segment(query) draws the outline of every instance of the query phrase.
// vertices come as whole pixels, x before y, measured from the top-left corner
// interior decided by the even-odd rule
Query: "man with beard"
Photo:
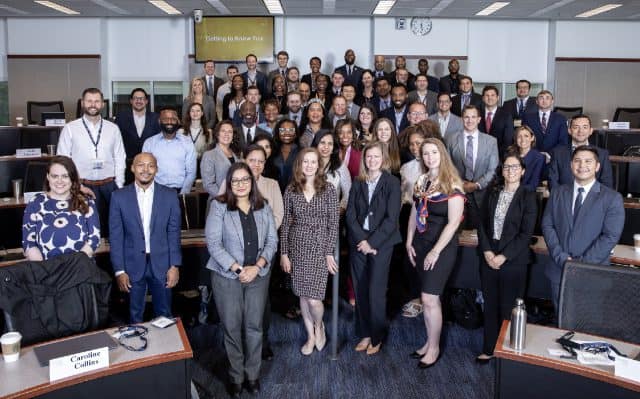
[[[139,323],[143,321],[146,292],[151,293],[155,316],[171,317],[171,289],[177,284],[179,277],[179,267],[182,263],[180,238],[181,212],[177,197],[172,190],[154,182],[158,166],[155,157],[149,153],[140,153],[134,159],[131,169],[135,177],[135,182],[113,193],[109,222],[112,233],[110,244],[110,255],[119,290],[130,294],[130,323]]]
[[[385,64],[385,57],[382,55],[376,55],[374,58],[374,71],[372,71],[374,76],[374,78],[379,78],[387,76],[387,75],[384,70]]]
[[[294,121],[298,127],[302,118],[302,103],[301,94],[296,91],[292,91],[287,94],[287,118]]]
[[[196,177],[197,163],[197,157],[195,147],[189,137],[182,134],[176,134],[180,126],[177,111],[171,108],[165,108],[160,113],[160,122],[161,132],[153,136],[146,140],[143,146],[143,152],[148,152],[154,155],[157,161],[158,171],[156,177],[156,181],[161,184],[174,189],[180,194],[185,194],[189,193]]]
[[[344,57],[345,64],[335,69],[335,72],[340,72],[344,78],[345,81],[357,87],[360,82],[362,74],[362,68],[356,65],[355,64],[356,57],[354,51],[351,49],[346,50]]]
[[[89,196],[94,197],[102,228],[101,235],[108,238],[108,211],[112,192],[118,188],[124,186],[124,176],[126,155],[120,131],[117,125],[102,118],[101,113],[104,103],[103,94],[98,88],[89,88],[84,90],[81,98],[83,113],[82,117],[66,124],[61,133],[57,147],[57,155],[64,155],[70,157],[76,165],[82,185],[82,191]]]
[[[390,80],[386,77],[382,77],[375,80],[376,95],[373,99],[373,104],[378,114],[382,113],[386,109],[391,107],[391,97],[390,93],[391,87]]]
[[[130,98],[131,109],[120,111],[116,116],[116,122],[121,133],[125,149],[127,166],[125,173],[125,182],[129,183],[133,181],[133,175],[129,169],[134,157],[141,152],[144,141],[148,138],[155,134],[160,130],[158,114],[148,109],[148,95],[143,88],[136,88],[131,91]]]
[[[306,107],[310,98],[312,92],[311,90],[311,86],[305,82],[301,82],[299,86],[298,91],[300,92],[301,100],[301,105],[302,107]]]
[[[266,96],[268,93],[268,85],[267,76],[263,73],[257,70],[257,66],[258,62],[257,56],[253,54],[250,54],[246,56],[245,60],[247,68],[247,71],[241,74],[245,81],[247,86],[256,86],[259,91],[261,96]]]
[[[252,143],[257,134],[265,134],[270,135],[270,133],[258,127],[256,107],[251,101],[245,101],[241,106],[239,112],[241,120],[241,123],[239,127],[235,127],[234,140],[238,139],[239,146],[241,151],[245,151],[243,150]]]
[[[397,134],[398,134],[408,126],[409,122],[407,116],[407,90],[405,86],[401,84],[396,84],[391,91],[393,106],[386,109],[380,116],[390,119],[394,124]]]

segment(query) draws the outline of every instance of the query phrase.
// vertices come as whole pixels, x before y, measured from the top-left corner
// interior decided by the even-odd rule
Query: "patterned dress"
[[[281,253],[289,257],[292,267],[293,292],[298,296],[302,296],[320,300],[324,299],[328,275],[326,255],[334,255],[334,248],[338,239],[338,219],[339,215],[337,195],[335,188],[327,182],[326,191],[316,193],[308,203],[303,192],[298,193],[293,191],[289,185],[286,190],[284,196],[284,218],[280,230]]]
[[[68,201],[52,199],[44,193],[37,195],[26,207],[23,218],[22,237],[22,245],[24,250],[34,247],[39,249],[45,260],[62,254],[80,251],[87,242],[95,252],[100,242],[100,222],[94,201],[89,199],[89,211],[83,215],[78,211],[70,212]]]

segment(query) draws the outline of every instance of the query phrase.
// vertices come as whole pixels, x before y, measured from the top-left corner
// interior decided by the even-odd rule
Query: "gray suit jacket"
[[[573,183],[560,186],[552,190],[543,215],[541,226],[551,260],[546,266],[545,273],[553,283],[559,283],[564,265],[568,258],[586,263],[608,265],[610,257],[610,252],[618,242],[624,226],[625,214],[622,196],[617,192],[603,185],[596,181],[584,200],[574,224],[573,209]]]
[[[207,242],[207,247],[211,256],[207,264],[207,268],[227,278],[234,279],[239,277],[230,269],[234,262],[244,266],[244,241],[243,232],[238,210],[228,211],[227,205],[214,200],[211,204],[211,208],[208,215],[205,228],[205,235]],[[262,209],[253,211],[255,221],[258,234],[258,253],[257,258],[262,257],[267,260],[267,264],[259,273],[260,277],[266,275],[269,271],[272,259],[277,249],[277,236],[274,217],[270,207],[266,202]]]
[[[463,126],[462,119],[450,112],[449,121],[445,132],[441,132],[441,134],[444,138],[458,132],[463,130]],[[434,113],[429,116],[428,119],[434,121],[438,124],[438,114]]]
[[[427,110],[427,114],[430,115],[437,112],[437,98],[438,94],[435,92],[427,90],[426,99]],[[414,90],[408,93],[408,99],[407,104],[411,104],[415,102],[420,102],[420,99],[416,90]]]
[[[205,152],[202,157],[200,164],[201,173],[203,186],[210,196],[210,198],[217,196],[222,185],[226,177],[227,172],[231,164],[229,160],[219,146]],[[234,158],[237,162],[238,159],[234,154]]]
[[[349,112],[350,116],[352,120],[358,120],[358,115],[360,110],[360,106],[354,103],[352,103],[351,108]]]
[[[473,177],[472,181],[480,184],[480,189],[472,193],[478,205],[482,204],[487,187],[491,184],[495,176],[497,167],[499,166],[499,157],[497,144],[497,140],[490,135],[478,132],[478,145],[477,154],[473,171]],[[461,177],[464,179],[465,173],[465,152],[466,146],[464,132],[460,131],[457,133],[445,136],[445,142],[450,153],[451,158]]]

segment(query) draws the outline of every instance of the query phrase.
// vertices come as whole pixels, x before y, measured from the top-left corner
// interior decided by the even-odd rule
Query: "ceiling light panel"
[[[576,15],[576,18],[587,18],[600,14],[604,13],[622,6],[622,4],[606,4],[602,6],[585,12],[584,12],[580,14]]]
[[[484,9],[480,11],[475,14],[477,16],[487,16],[492,14],[505,7],[511,3],[509,2],[495,2],[490,5]]]
[[[50,1],[37,0],[34,2],[43,6],[48,7],[62,13],[69,15],[77,15],[81,14],[79,12],[59,4]]]
[[[396,0],[380,0],[373,11],[373,15],[387,15],[396,3]]]
[[[161,10],[167,14],[172,15],[180,15],[183,13],[177,9],[173,6],[167,2],[163,0],[149,0],[149,3],[153,5]]]

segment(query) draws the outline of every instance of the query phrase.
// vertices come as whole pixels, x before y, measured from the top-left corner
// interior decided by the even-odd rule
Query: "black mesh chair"
[[[633,108],[617,107],[613,117],[613,122],[630,122],[630,128],[640,128],[640,108]]]
[[[109,119],[109,114],[110,108],[108,99],[104,99],[104,105],[101,111],[101,114],[104,119]],[[83,115],[82,104],[81,105],[82,100],[78,98],[76,108],[76,118],[80,118]]]
[[[566,117],[568,121],[572,118],[578,115],[583,114],[583,108],[582,106],[576,107],[566,107],[557,106],[552,110],[561,114]]]
[[[565,264],[560,289],[560,298],[558,318],[560,328],[592,334],[633,343],[640,344],[640,297],[637,290],[640,285],[640,269],[624,266],[609,265],[611,266],[594,265],[570,261]]]
[[[44,183],[46,178],[47,172],[48,162],[38,161],[29,161],[26,166],[23,187],[24,192],[33,192],[44,191]]]
[[[42,125],[42,112],[64,112],[64,108],[63,101],[51,101],[47,102],[35,101],[27,101],[27,118],[28,124]]]

